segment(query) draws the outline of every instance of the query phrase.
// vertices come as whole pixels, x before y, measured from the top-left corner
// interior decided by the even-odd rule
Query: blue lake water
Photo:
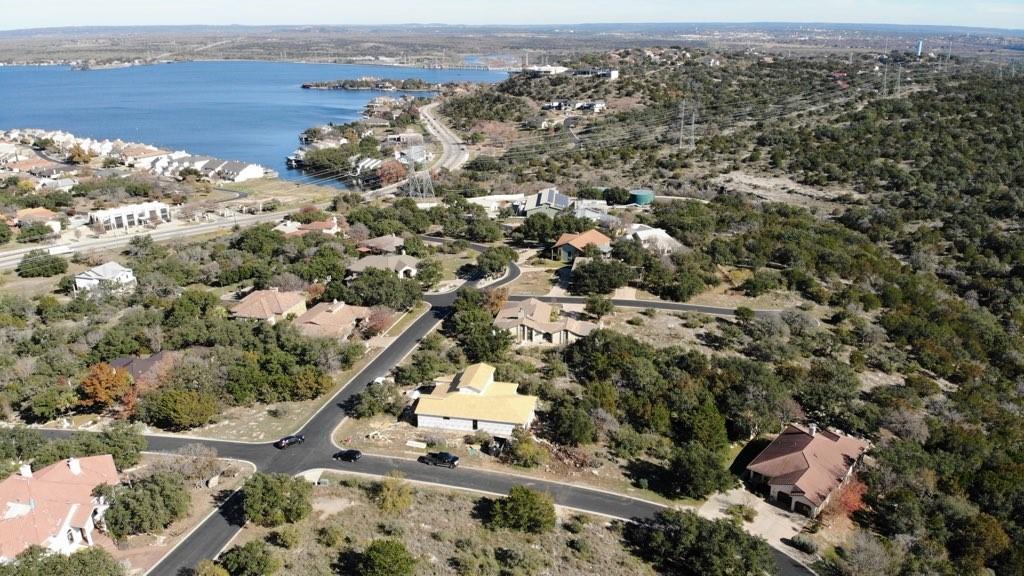
[[[445,70],[374,66],[232,61],[178,63],[105,70],[75,71],[65,67],[0,67],[0,130],[12,128],[37,128],[67,131],[79,136],[133,141],[231,160],[256,162],[278,171],[284,177],[298,178],[300,174],[286,170],[284,158],[298,146],[297,135],[307,127],[331,122],[344,123],[357,119],[368,101],[384,92],[301,90],[301,83],[368,76],[399,79],[418,78],[431,82],[467,81],[492,83],[507,77],[506,73],[475,70]]]

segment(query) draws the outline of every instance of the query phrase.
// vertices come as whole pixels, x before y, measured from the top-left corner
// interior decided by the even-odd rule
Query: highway
[[[469,153],[465,149],[459,136],[433,115],[438,103],[434,102],[425,106],[420,109],[421,116],[428,131],[442,146],[442,154],[434,161],[434,166],[454,170],[459,168],[469,160]]]

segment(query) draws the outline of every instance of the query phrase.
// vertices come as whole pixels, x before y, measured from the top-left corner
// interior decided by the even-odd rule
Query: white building
[[[628,236],[641,242],[644,247],[662,255],[666,255],[685,249],[684,245],[669,234],[666,230],[649,226],[644,224],[632,224],[628,230]]]
[[[62,460],[34,472],[29,464],[21,466],[20,471],[0,482],[0,502],[4,507],[0,522],[0,562],[9,562],[28,547],[36,545],[55,553],[69,554],[93,544],[93,533],[97,525],[101,526],[108,505],[102,497],[92,495],[98,485],[117,485],[119,480],[112,456],[102,455]]]
[[[104,230],[125,229],[171,221],[171,209],[166,203],[154,202],[126,205],[108,209],[89,212],[89,224],[99,224],[103,226]]]
[[[258,164],[254,164],[234,161],[230,161],[225,163],[219,167],[217,173],[221,179],[233,182],[241,182],[264,177],[266,173],[264,167]]]
[[[76,291],[91,291],[102,286],[109,286],[112,290],[121,291],[128,290],[136,284],[136,278],[132,270],[116,262],[111,261],[82,272],[74,277]]]
[[[512,208],[516,205],[521,205],[525,203],[525,194],[521,193],[517,194],[507,194],[483,196],[468,198],[466,202],[483,207],[489,217],[496,217],[502,208]]]
[[[468,367],[456,376],[437,379],[433,392],[419,397],[414,411],[417,419],[417,427],[469,432],[483,431],[498,437],[509,438],[516,427],[528,428],[534,419],[538,398],[534,396],[522,395],[517,393],[518,384],[494,381],[495,367],[481,363]]]

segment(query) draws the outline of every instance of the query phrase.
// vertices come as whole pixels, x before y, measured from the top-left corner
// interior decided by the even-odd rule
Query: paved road
[[[469,160],[469,154],[463,147],[461,138],[433,115],[439,103],[435,102],[421,108],[420,112],[425,126],[432,136],[442,144],[442,155],[435,161],[434,166],[454,170],[459,168]]]

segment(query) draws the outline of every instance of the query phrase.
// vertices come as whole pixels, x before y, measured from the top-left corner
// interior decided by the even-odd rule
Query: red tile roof
[[[595,229],[592,229],[579,234],[563,233],[555,243],[554,248],[558,248],[564,245],[570,245],[581,251],[585,249],[588,245],[594,245],[600,247],[609,246],[611,242],[610,238]]]

